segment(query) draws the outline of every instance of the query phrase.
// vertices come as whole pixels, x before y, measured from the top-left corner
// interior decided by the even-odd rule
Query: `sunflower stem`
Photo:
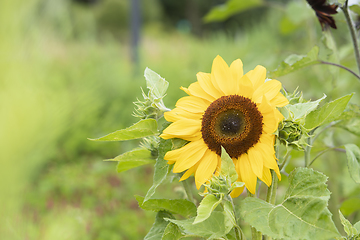
[[[359,73],[360,73],[360,55],[358,43],[358,40],[357,40],[355,28],[350,16],[348,8],[348,0],[346,0],[344,4],[341,8],[342,9],[346,19],[347,24],[349,28],[353,45],[354,49],[355,56]]]
[[[191,189],[189,184],[187,180],[183,180],[185,181],[182,181],[183,186],[187,196],[188,200],[194,203],[195,203]]]

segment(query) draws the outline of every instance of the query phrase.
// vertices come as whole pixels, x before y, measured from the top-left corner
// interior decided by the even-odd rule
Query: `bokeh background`
[[[178,88],[196,81],[196,72],[210,72],[212,61],[219,54],[229,63],[238,58],[243,59],[245,72],[260,64],[273,71],[290,53],[305,54],[316,44],[320,46],[322,57],[326,58],[329,53],[324,46],[320,26],[313,11],[304,0],[287,0],[247,1],[262,2],[259,6],[249,8],[220,22],[207,22],[205,17],[213,7],[226,2],[222,0],[61,0],[0,0],[0,239],[90,239],[142,239],[150,229],[156,213],[141,211],[133,195],[138,194],[144,196],[152,183],[152,165],[117,174],[115,163],[101,161],[116,156],[136,146],[138,142],[105,143],[91,142],[86,138],[95,138],[128,126],[137,120],[132,114],[135,100],[141,97],[140,87],[146,88],[143,73],[145,67],[151,68],[170,82],[169,90],[164,102],[171,109],[179,97],[186,95]],[[326,92],[329,100],[360,90],[359,81],[346,71],[323,65],[316,65],[279,78],[290,93],[298,86],[306,98],[318,99]],[[329,186],[335,197],[333,208],[347,207],[349,220],[359,220],[359,188],[353,184],[346,170],[345,156],[329,153],[313,167],[325,172],[335,184]],[[356,71],[350,36],[343,16],[340,12],[335,18],[339,29],[331,30],[338,50],[334,60]],[[326,142],[336,134],[339,143],[358,142],[357,137],[340,132],[328,131]],[[177,184],[160,188],[156,197],[176,197]],[[351,102],[358,103],[359,97],[356,93]],[[303,164],[294,160],[290,167]],[[349,199],[353,199],[351,203],[343,203]]]

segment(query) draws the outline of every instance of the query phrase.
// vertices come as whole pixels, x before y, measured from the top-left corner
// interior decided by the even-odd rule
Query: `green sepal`
[[[358,230],[354,227],[352,225],[343,215],[339,209],[339,213],[341,224],[343,225],[344,229],[345,233],[346,231],[347,236],[352,237],[353,237],[359,234]]]
[[[151,151],[148,150],[143,148],[137,148],[122,154],[112,159],[108,159],[103,161],[118,161],[117,168],[117,172],[119,173],[134,168],[144,165],[152,163],[155,163],[155,159],[152,156]]]
[[[344,96],[328,103],[327,103],[323,106],[311,112],[306,116],[305,123],[305,127],[309,130],[321,125],[324,125],[336,120],[339,120],[342,113],[345,109],[353,94],[349,94],[349,95]]]
[[[210,217],[211,214],[215,209],[222,201],[223,197],[223,194],[221,194],[219,199],[213,195],[209,194],[204,197],[200,203],[197,210],[197,215],[193,223],[194,224],[196,224],[206,220],[206,219]]]
[[[170,151],[172,147],[172,141],[170,140],[166,140],[161,138],[160,141],[158,153],[158,156],[156,160],[153,178],[153,184],[148,191],[145,197],[145,201],[149,200],[153,195],[154,194],[157,187],[165,180],[171,169],[170,166],[164,158],[166,152]]]
[[[220,175],[221,175],[226,178],[224,179],[229,179],[230,181],[230,185],[235,182],[238,178],[238,175],[235,168],[233,161],[222,145],[221,147],[221,168]]]
[[[173,214],[179,214],[185,217],[192,217],[196,215],[196,211],[197,211],[195,204],[185,199],[150,199],[144,202],[144,197],[138,196],[140,195],[135,195],[136,200],[138,201],[139,205],[142,209],[147,210],[158,212],[161,211],[165,211],[169,212]]]
[[[284,201],[278,205],[273,205],[257,198],[248,197],[240,203],[240,214],[243,219],[258,230],[265,234],[274,238],[289,239],[328,239],[340,236],[331,218],[331,214],[327,207],[330,196],[330,192],[326,185],[327,177],[321,173],[307,168],[297,168],[290,174],[289,179],[290,184],[286,193]]]
[[[224,21],[225,20],[231,16],[247,10],[252,8],[257,7],[264,5],[264,1],[262,0],[249,0],[245,1],[241,0],[229,0],[224,4],[217,6],[213,7],[210,11],[210,12],[205,15],[204,20],[205,23],[220,21]]]
[[[289,56],[282,62],[280,64],[276,70],[270,72],[268,76],[270,77],[268,78],[276,78],[288,74],[305,67],[320,63],[320,61],[318,58],[319,52],[319,48],[318,46],[314,46],[306,55],[299,55],[293,54]]]
[[[233,227],[233,225],[230,219],[226,217],[225,213],[218,211],[213,211],[210,217],[203,221],[197,224],[193,224],[195,218],[192,218],[184,220],[177,220],[169,218],[165,218],[165,220],[169,221],[175,224],[181,228],[187,235],[195,235],[200,236],[207,239],[213,239],[220,238],[228,234]]]
[[[345,147],[347,158],[348,169],[351,177],[355,182],[359,184],[360,182],[360,150],[358,146],[354,144],[346,144]]]
[[[144,240],[157,240],[161,239],[165,230],[168,225],[168,220],[166,220],[163,218],[170,219],[174,219],[173,215],[171,213],[164,211],[159,211],[156,216],[155,221],[152,227],[148,233],[145,237]]]
[[[123,141],[142,138],[155,135],[158,134],[157,125],[157,121],[153,119],[143,119],[145,120],[140,120],[140,121],[125,129],[122,129],[96,139],[90,139],[88,140],[97,141]]]

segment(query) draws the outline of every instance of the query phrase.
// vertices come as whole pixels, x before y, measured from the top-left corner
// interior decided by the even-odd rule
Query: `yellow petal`
[[[289,105],[289,102],[287,98],[280,92],[274,97],[274,98],[270,100],[271,105],[278,107],[282,107],[287,105],[288,103]]]
[[[165,138],[163,139],[177,138],[186,139],[184,140],[193,141],[194,139],[198,139],[201,135],[201,121],[199,120],[184,119],[180,119],[173,123],[168,126],[163,132],[160,137]]]
[[[244,187],[237,187],[239,188],[235,188],[230,194],[231,197],[234,198],[238,197],[244,190]]]
[[[264,95],[262,101],[258,106],[258,108],[261,113],[263,117],[263,121],[264,125],[263,126],[263,130],[267,133],[271,133],[275,132],[278,127],[278,124],[279,122],[274,112],[275,108],[270,105],[265,96]]]
[[[251,81],[248,77],[247,75],[243,75],[238,82],[238,87],[239,85],[237,92],[238,95],[246,97],[252,99],[253,93],[254,93],[254,89]]]
[[[251,166],[252,170],[255,174],[257,177],[261,178],[263,173],[263,160],[262,153],[258,151],[256,147],[253,147],[248,150],[248,156]]]
[[[233,61],[231,65],[230,66],[230,70],[232,74],[234,81],[239,81],[240,79],[243,75],[243,64],[241,60],[240,59],[236,59],[238,60]]]
[[[180,108],[175,108],[172,110],[164,113],[164,115],[165,119],[170,122],[174,122],[181,119],[185,119],[200,120],[202,117],[203,113],[192,113]]]
[[[218,56],[214,59],[211,72],[211,80],[213,84],[213,85],[218,87],[224,95],[228,95],[235,94],[237,89],[236,85],[235,87],[236,82],[234,81],[228,65],[227,64],[220,56]]]
[[[215,98],[209,94],[201,87],[199,82],[195,82],[190,85],[188,89],[189,95],[195,96],[203,99],[204,100],[209,102],[209,104],[215,100],[217,99]]]
[[[239,161],[238,168],[239,166],[238,172],[240,172],[241,178],[243,182],[244,182],[247,189],[253,194],[255,194],[256,188],[257,178],[253,171],[252,170],[249,159],[247,154],[244,154],[239,157]]]
[[[180,149],[184,149],[175,164],[173,170],[174,173],[177,173],[182,172],[190,168],[200,161],[204,155],[207,149],[208,149],[207,146],[201,138],[200,140],[189,143]]]
[[[176,104],[176,107],[183,109],[189,112],[196,113],[204,113],[207,108],[210,104],[209,102],[197,97],[193,96],[186,96],[179,99]]]
[[[263,171],[263,175],[262,178],[259,179],[264,182],[268,187],[272,184],[272,179],[270,170],[268,168],[264,167]]]
[[[259,151],[261,151],[263,156],[263,161],[264,167],[271,169],[273,169],[276,173],[279,179],[281,179],[281,177],[277,162],[276,163],[275,152],[273,145],[266,144],[262,143],[257,143],[257,148],[258,146]]]
[[[257,103],[261,102],[263,94],[265,96],[269,101],[275,98],[280,91],[281,87],[281,83],[279,81],[275,80],[270,80],[259,86],[255,91],[253,95],[253,100],[256,104]]]
[[[266,76],[266,70],[263,66],[259,65],[257,66],[256,66],[254,70],[249,71],[246,75],[248,76],[251,81],[253,85],[254,89],[257,89],[260,85],[264,83]]]
[[[182,86],[179,88],[189,95],[191,95],[191,94],[188,88],[182,87]]]
[[[215,171],[218,163],[217,154],[210,150],[207,150],[199,163],[199,165],[195,173],[195,182],[197,189],[199,189],[203,183],[204,183],[211,178]]]
[[[192,175],[196,170],[199,165],[199,162],[193,166],[186,171],[180,179],[179,181],[182,181],[186,179]]]
[[[207,73],[200,72],[196,75],[200,85],[204,90],[206,92],[210,95],[216,99],[222,96],[223,94],[215,87],[211,81],[211,74]]]

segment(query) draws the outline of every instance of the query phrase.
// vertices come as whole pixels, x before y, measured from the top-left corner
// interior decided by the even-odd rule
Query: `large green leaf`
[[[131,169],[136,167],[141,166],[146,164],[155,163],[155,159],[152,157],[151,153],[152,152],[147,149],[141,148],[137,148],[130,151],[116,157],[112,159],[108,159],[104,161],[118,161],[117,170],[118,173]]]
[[[145,197],[145,201],[149,200],[153,195],[154,194],[156,189],[166,178],[169,172],[170,168],[169,166],[170,166],[164,158],[165,154],[172,149],[172,142],[173,141],[169,140],[160,139],[160,143],[158,151],[158,156],[156,160],[153,179],[153,184],[149,190],[148,191]]]
[[[157,121],[154,119],[144,119],[125,129],[122,129],[114,132],[102,137],[95,139],[91,139],[89,140],[98,141],[122,141],[141,138],[158,134],[157,125]]]
[[[240,209],[240,213],[242,218],[251,225],[259,231],[274,238],[291,239],[328,239],[340,236],[331,218],[331,214],[327,208],[328,201],[330,197],[330,193],[326,185],[327,176],[308,168],[297,168],[291,174],[289,178],[290,185],[285,195],[284,201],[278,205],[273,205],[257,198],[247,198],[241,202]]]
[[[358,146],[354,144],[346,144],[345,147],[347,157],[348,169],[351,177],[356,183],[360,183],[360,150]]]
[[[283,116],[287,119],[290,119],[294,121],[300,121],[300,123],[304,123],[302,122],[305,121],[306,118],[305,118],[308,114],[316,109],[321,101],[326,98],[326,97],[325,93],[324,96],[321,98],[315,101],[311,101],[303,103],[298,103],[290,105],[288,105],[284,108],[288,110],[288,114],[287,112],[284,112],[285,116]]]
[[[349,95],[344,96],[326,104],[320,108],[315,110],[311,112],[306,116],[305,123],[305,128],[309,129],[309,130],[314,128],[318,126],[327,124],[335,120],[338,120],[345,109],[349,101],[353,94],[349,94]]]
[[[150,199],[145,202],[144,201],[144,197],[143,197],[136,195],[135,197],[138,202],[140,207],[145,210],[149,210],[158,212],[159,211],[167,211],[174,214],[179,214],[185,217],[192,217],[196,215],[196,211],[197,211],[195,204],[185,199]]]
[[[165,221],[164,218],[169,219],[173,219],[174,217],[169,213],[165,211],[159,211],[156,216],[155,221],[152,227],[148,233],[145,237],[144,240],[157,240],[161,239],[166,228],[169,223],[166,219]]]
[[[162,237],[161,240],[177,240],[181,238],[183,236],[180,229],[177,225],[173,223],[169,223],[165,229]]]
[[[195,218],[192,218],[184,220],[165,219],[175,224],[181,228],[186,234],[192,234],[204,237],[204,238],[209,239],[219,238],[224,236],[232,230],[233,225],[230,219],[225,216],[223,212],[213,211],[210,217],[206,219],[206,220],[196,224],[193,224]]]
[[[247,10],[252,8],[257,7],[264,5],[264,1],[262,0],[229,0],[228,2],[219,6],[212,8],[210,12],[204,17],[204,21],[206,22],[223,21],[230,17],[231,16]]]
[[[270,72],[269,74],[269,78],[276,78],[290,73],[305,67],[320,63],[320,61],[318,58],[319,51],[319,47],[318,46],[314,46],[307,54],[308,55],[299,55],[293,54],[288,57],[282,62],[280,64],[276,70]]]
[[[215,209],[222,201],[222,199],[223,195],[219,195],[222,197],[219,199],[213,195],[206,195],[202,200],[197,210],[197,215],[193,223],[194,224],[199,223],[205,220],[210,217],[211,214]]]

